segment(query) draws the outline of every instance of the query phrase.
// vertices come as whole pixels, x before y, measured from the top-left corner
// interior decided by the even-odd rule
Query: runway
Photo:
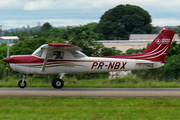
[[[3,97],[77,97],[81,96],[88,97],[120,97],[118,98],[125,97],[148,97],[167,98],[180,98],[180,88],[64,88],[60,89],[48,88],[26,88],[22,89],[18,88],[0,88],[0,96]]]

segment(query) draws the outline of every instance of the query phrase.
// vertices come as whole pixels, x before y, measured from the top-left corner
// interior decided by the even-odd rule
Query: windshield
[[[44,50],[43,48],[37,50],[32,54],[38,57],[41,57]]]
[[[42,54],[45,48],[44,47],[48,45],[46,44],[45,44],[41,46],[31,54],[34,55],[38,57],[42,57]]]

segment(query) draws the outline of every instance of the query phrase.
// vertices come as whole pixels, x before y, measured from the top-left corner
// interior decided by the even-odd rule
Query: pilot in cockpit
[[[56,59],[62,59],[61,55],[61,51],[54,51],[53,54],[53,58]]]

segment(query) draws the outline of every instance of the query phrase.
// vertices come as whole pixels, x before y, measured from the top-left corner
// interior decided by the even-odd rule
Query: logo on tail
[[[157,37],[156,42],[157,44],[161,44],[161,40],[158,38]]]
[[[169,48],[173,38],[176,31],[172,30],[167,30],[163,29],[160,33],[155,39],[145,50],[141,55],[143,56],[147,56],[146,57],[142,59],[153,61],[164,63],[164,60],[167,52]]]

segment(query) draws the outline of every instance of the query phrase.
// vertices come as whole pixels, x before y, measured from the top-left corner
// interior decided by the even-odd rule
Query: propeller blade
[[[10,61],[11,60],[10,57],[8,57],[2,60],[5,62],[6,62],[6,70],[7,68],[6,73],[6,81],[8,81],[8,73],[10,72],[8,72]]]
[[[7,68],[6,75],[6,81],[8,81],[8,73],[9,63],[7,63],[6,70]]]

